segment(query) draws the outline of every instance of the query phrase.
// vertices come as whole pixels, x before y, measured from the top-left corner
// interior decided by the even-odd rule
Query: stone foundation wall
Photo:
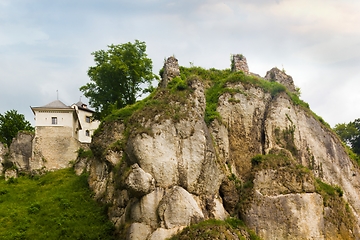
[[[77,156],[77,152],[81,145],[81,143],[72,137],[72,128],[68,127],[36,127],[36,135],[33,141],[33,157],[30,163],[30,167],[32,170],[45,168],[49,170],[53,170],[58,169],[65,168],[69,166],[69,162],[75,160]]]

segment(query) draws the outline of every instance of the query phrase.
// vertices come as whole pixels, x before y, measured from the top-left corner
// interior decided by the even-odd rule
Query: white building
[[[80,142],[85,143],[89,143],[91,142],[91,138],[94,132],[99,126],[100,122],[98,120],[94,120],[93,117],[94,111],[91,110],[86,107],[88,106],[80,101],[78,103],[74,104],[71,106],[76,112],[77,118],[80,124],[80,128],[78,131],[77,138]]]
[[[40,169],[45,168],[49,170],[61,169],[69,166],[69,162],[75,160],[77,157],[77,151],[85,145],[83,144],[90,144],[93,132],[98,128],[100,121],[93,120],[92,116],[94,112],[81,102],[68,106],[58,100],[56,100],[44,106],[31,108],[35,116],[35,135],[32,146],[32,156],[29,166],[30,164],[31,169]]]
[[[85,104],[80,101],[70,106],[66,105],[59,100],[56,100],[44,106],[40,107],[31,107],[32,110],[35,116],[35,128],[40,127],[57,127],[70,128],[71,136],[76,139],[82,143],[90,143],[92,134],[99,127],[100,122],[92,118],[94,111],[90,110]]]

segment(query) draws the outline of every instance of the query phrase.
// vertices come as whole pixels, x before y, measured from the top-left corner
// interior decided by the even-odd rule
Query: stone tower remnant
[[[161,75],[162,79],[159,85],[163,88],[165,88],[170,81],[175,77],[180,76],[180,73],[178,61],[174,56],[171,56],[165,61],[163,69],[164,69],[162,76]]]
[[[294,84],[293,80],[291,76],[286,74],[284,70],[281,70],[276,67],[275,67],[266,73],[266,74],[264,78],[267,80],[277,82],[285,86],[289,91],[294,93],[296,92],[296,88]]]
[[[249,74],[249,70],[246,58],[241,54],[233,54],[232,57],[231,62],[232,60],[231,69],[234,72],[238,71],[242,71],[246,74]]]

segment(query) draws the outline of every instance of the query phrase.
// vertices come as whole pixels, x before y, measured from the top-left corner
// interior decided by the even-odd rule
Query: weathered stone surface
[[[192,196],[186,190],[178,186],[174,186],[170,191],[166,193],[159,205],[158,209],[158,213],[161,221],[161,226],[168,229],[176,227],[184,226],[188,226],[192,223],[196,223],[204,219],[202,211]]]
[[[166,118],[159,122],[160,117],[137,119],[139,126],[152,131],[139,133],[131,130],[123,153],[120,146],[115,144],[123,141],[124,125],[115,121],[104,124],[103,129],[94,139],[92,148],[95,156],[90,165],[90,186],[94,189],[96,198],[111,205],[109,209],[109,218],[118,226],[135,222],[154,231],[146,238],[159,240],[169,237],[176,232],[178,227],[183,227],[203,219],[214,218],[222,219],[228,216],[227,210],[233,215],[240,214],[249,226],[265,239],[339,239],[338,235],[345,232],[350,234],[343,236],[360,236],[360,174],[359,167],[350,160],[337,137],[307,110],[295,105],[285,92],[274,97],[260,88],[247,83],[229,83],[226,87],[235,90],[224,93],[220,96],[217,110],[221,116],[221,121],[215,120],[210,127],[204,123],[205,99],[203,83],[194,77],[187,83],[193,90],[189,97],[189,103],[182,105],[187,115],[177,120]],[[344,193],[340,202],[348,205],[347,211],[353,215],[354,227],[340,223],[339,226],[326,219],[336,215],[336,210],[324,206],[322,197],[316,193],[314,176],[329,184],[340,186]],[[288,165],[281,164],[258,168],[250,160],[257,154],[280,154],[292,164]],[[139,186],[147,186],[137,193],[129,184],[130,178],[132,182],[140,181]],[[136,174],[134,170],[129,170],[134,163],[140,166],[143,172]],[[169,101],[169,107],[176,107],[179,103]],[[124,161],[118,162],[120,154],[126,154]],[[154,178],[155,191],[151,182],[149,175]],[[248,199],[243,199],[246,194],[250,194]],[[289,80],[287,75],[282,77]]]
[[[193,99],[195,111],[192,108],[187,119],[182,119],[176,123],[169,119],[160,123],[152,122],[145,126],[152,129],[153,135],[138,134],[130,138],[127,145],[127,152],[132,163],[138,163],[144,171],[149,173],[153,176],[158,187],[167,188],[177,185],[181,186],[192,193],[201,194],[216,194],[223,177],[220,167],[216,162],[216,156],[211,136],[203,119],[205,107],[205,99],[203,86],[197,80],[192,83],[194,90]]]
[[[266,124],[266,147],[265,151],[268,152],[273,148],[277,147],[282,148],[287,148],[281,141],[277,141],[279,132],[281,133],[285,132],[291,128],[294,129],[290,139],[296,150],[294,155],[299,163],[311,169],[314,174],[328,184],[341,186],[344,191],[344,196],[354,209],[355,215],[360,216],[360,183],[360,178],[355,177],[360,174],[359,168],[349,157],[337,136],[307,112],[294,105],[286,94],[280,94],[277,98],[271,105],[269,109]],[[360,226],[360,217],[356,217],[359,222],[358,226]]]
[[[267,72],[264,78],[270,81],[274,81],[280,83],[286,87],[287,87],[288,90],[294,93],[296,92],[296,90],[292,77],[288,75],[283,71],[275,67],[276,68],[273,68]]]
[[[141,169],[138,164],[133,164],[131,167],[132,169],[127,178],[125,182],[126,185],[131,194],[138,197],[145,195],[154,190],[155,186],[155,182],[153,177],[148,173]]]
[[[70,166],[68,162],[73,161],[77,158],[77,152],[81,145],[79,141],[72,137],[73,133],[72,128],[68,127],[41,127],[37,126],[36,129],[36,135],[33,141],[33,155],[30,162],[30,169],[42,169],[43,167],[49,170],[55,170],[65,168]]]
[[[263,239],[324,239],[324,227],[323,210],[324,212],[323,200],[321,196],[315,193],[292,194],[272,196],[265,196],[258,192],[257,193],[245,216],[246,220],[250,227],[254,229]]]
[[[170,81],[175,77],[180,75],[180,73],[178,61],[175,57],[171,56],[165,61],[163,69],[164,70],[163,72],[162,79],[160,83],[161,88],[165,88]]]
[[[75,163],[74,166],[75,173],[78,175],[80,175],[84,172],[89,172],[90,170],[90,160],[87,158],[78,158]]]
[[[9,169],[5,170],[5,180],[7,181],[11,178],[17,178],[17,170],[15,169]]]
[[[165,190],[161,188],[156,188],[154,191],[148,194],[143,197],[133,205],[131,212],[131,218],[133,221],[146,223],[148,225],[155,229],[158,227],[159,218],[157,210],[160,202],[165,194]]]
[[[21,171],[29,171],[30,169],[30,162],[32,155],[32,141],[34,137],[34,134],[32,133],[23,132],[19,132],[16,137],[17,138],[14,138],[10,146],[10,156],[9,161],[13,162],[18,168]]]
[[[301,175],[293,172],[288,168],[284,167],[280,167],[277,169],[268,169],[257,172],[255,176],[254,182],[254,188],[262,194],[268,196],[274,196],[282,194],[298,193],[307,192],[315,192],[314,179],[310,174],[305,174]]]
[[[210,218],[212,218],[220,220],[225,220],[228,216],[229,218],[229,214],[224,208],[222,199],[217,197],[217,198],[210,199],[211,203],[210,205],[208,201],[208,206],[210,214]]]
[[[5,154],[7,153],[7,149],[0,141],[0,174],[4,173],[3,172],[3,163],[5,159]]]
[[[105,122],[101,124],[102,131],[100,131],[97,135],[93,136],[92,141],[90,145],[90,147],[93,153],[97,158],[101,158],[105,156],[103,155],[108,153],[112,154],[112,152],[108,151],[109,147],[110,146],[118,143],[122,141],[124,137],[124,133],[125,127],[123,123],[115,121],[111,121],[113,122]],[[111,159],[107,159],[107,161],[111,162],[115,162],[111,164],[115,164],[119,160],[114,161]]]
[[[108,189],[108,183],[111,188],[113,188],[113,186],[111,185],[113,173],[110,171],[108,166],[106,163],[95,160],[91,162],[90,171],[90,175],[88,180],[90,186],[94,192],[94,198],[97,199],[109,199],[109,201],[111,197],[111,193],[107,191]]]
[[[108,162],[113,166],[115,166],[121,161],[123,156],[123,152],[121,151],[122,152],[117,151],[109,150],[105,157]]]
[[[178,232],[182,230],[184,228],[182,227],[174,227],[176,228],[168,229],[162,228],[158,228],[157,230],[153,232],[149,238],[149,240],[164,240],[169,238],[174,235]]]
[[[229,88],[240,91],[240,93],[231,94],[226,93],[220,96],[217,110],[220,114],[225,125],[228,131],[228,136],[224,142],[230,142],[225,145],[219,137],[215,138],[216,144],[218,146],[223,146],[222,152],[224,152],[225,162],[228,166],[231,166],[231,172],[241,179],[251,171],[251,159],[254,155],[263,153],[263,148],[264,138],[263,133],[265,118],[269,102],[271,101],[271,95],[259,88],[251,87],[249,89],[245,89],[243,85],[239,83],[237,84],[228,85]],[[223,135],[227,131],[220,129],[212,129],[212,132],[219,132],[224,131]],[[246,90],[246,94],[242,93]],[[228,154],[229,158],[225,158]],[[233,101],[228,100],[233,99]]]
[[[249,74],[249,70],[246,58],[241,54],[235,54],[233,55],[232,56],[232,71],[242,71],[246,74]]]
[[[128,233],[127,240],[145,240],[151,234],[151,230],[150,226],[147,225],[142,223],[132,223],[129,229]]]
[[[235,213],[235,209],[239,201],[239,197],[238,196],[236,187],[233,181],[231,181],[227,178],[224,178],[224,180],[221,185],[219,191],[221,196],[223,200],[223,205],[226,210],[227,211],[231,214],[233,214]]]

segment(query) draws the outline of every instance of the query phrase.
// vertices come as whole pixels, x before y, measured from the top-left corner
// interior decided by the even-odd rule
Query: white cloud
[[[229,68],[229,57],[231,53],[243,53],[248,59],[250,71],[265,75],[266,71],[275,66],[284,67],[294,79],[296,85],[301,87],[304,100],[310,103],[311,108],[332,125],[340,121],[350,121],[360,116],[360,110],[354,109],[353,104],[360,100],[355,90],[360,88],[358,78],[360,31],[357,26],[360,21],[360,4],[355,1],[291,0],[256,0],[252,1],[236,0],[170,1],[166,0],[132,1],[97,0],[89,1],[8,1],[0,0],[0,28],[0,52],[2,52],[0,78],[1,89],[8,89],[0,95],[0,112],[11,109],[27,110],[28,105],[43,105],[53,100],[56,96],[56,90],[60,91],[60,99],[69,104],[78,99],[80,94],[78,88],[88,81],[86,73],[88,67],[94,64],[90,53],[100,49],[106,49],[107,44],[118,44],[138,39],[146,42],[148,55],[153,59],[155,73],[162,67],[164,57],[175,54],[181,65],[188,66],[190,61],[201,67]],[[13,99],[10,106],[8,99]]]
[[[44,32],[41,29],[23,26],[21,25],[11,24],[9,25],[1,26],[0,29],[0,35],[2,36],[0,39],[0,45],[10,45],[21,44],[21,43],[33,45],[40,41],[45,41],[49,39],[49,35]]]

